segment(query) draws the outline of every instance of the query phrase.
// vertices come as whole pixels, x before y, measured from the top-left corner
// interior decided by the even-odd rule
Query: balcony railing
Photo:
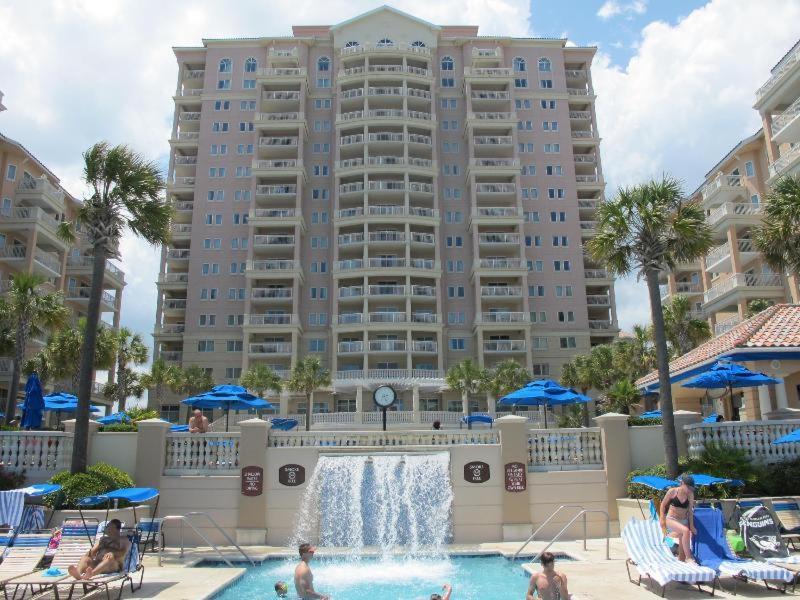
[[[706,257],[706,265],[714,265],[729,257],[731,253],[730,242],[726,242],[711,250]],[[751,253],[756,251],[753,240],[749,239],[737,239],[737,246],[739,253]]]
[[[477,120],[516,120],[516,112],[504,112],[498,111],[496,112],[472,112],[468,113],[467,118]]]
[[[28,220],[37,221],[46,225],[53,229],[58,229],[61,222],[43,209],[38,207],[16,207],[11,211],[10,218],[16,220]]]
[[[255,300],[262,299],[277,299],[284,300],[293,298],[293,288],[251,288],[251,298]]]
[[[339,246],[344,246],[358,244],[363,244],[364,240],[364,233],[352,233],[350,234],[341,234],[337,237]]]
[[[292,342],[263,342],[261,343],[249,343],[249,354],[288,354],[292,353]]]
[[[512,244],[516,245],[520,243],[521,235],[516,233],[488,233],[479,235],[479,243],[484,244],[494,244],[499,245]]]
[[[283,185],[256,185],[256,196],[291,195],[297,194],[297,184],[287,184]]]
[[[590,111],[569,111],[569,118],[576,120],[591,120],[592,114]]]
[[[279,219],[292,218],[296,216],[296,213],[295,209],[251,209],[249,217],[252,219],[260,218],[273,219]]]
[[[189,260],[190,256],[190,249],[170,249],[167,253],[167,258],[170,260]]]
[[[165,310],[185,310],[187,306],[187,299],[166,299],[163,306]]]
[[[297,264],[292,260],[252,260],[247,262],[247,270],[268,272],[273,271],[287,271],[297,269]]]
[[[184,79],[203,79],[205,74],[205,70],[201,69],[186,69],[184,72]]]
[[[798,97],[790,106],[777,116],[773,118],[772,126],[773,136],[781,130],[792,121],[800,115],[800,97]]]
[[[478,158],[471,161],[471,166],[480,168],[485,167],[489,168],[493,167],[502,168],[516,168],[520,164],[518,159],[504,158]]]
[[[11,245],[0,248],[0,258],[15,259],[24,259],[26,256],[26,247],[22,245]]]
[[[174,165],[184,165],[195,166],[197,163],[197,156],[191,155],[187,156],[185,155],[176,155],[174,158]]]
[[[597,295],[586,295],[587,305],[591,306],[610,307],[611,303],[610,296],[603,294]]]
[[[484,341],[483,346],[484,352],[523,352],[526,348],[525,340],[494,340],[492,341]]]
[[[481,313],[479,322],[484,323],[498,324],[499,323],[524,323],[528,321],[528,315],[523,312],[498,311],[496,312],[485,312]]]
[[[274,136],[270,137],[259,137],[259,147],[288,146],[292,147],[298,145],[298,137],[284,136]]]
[[[293,112],[284,112],[256,113],[254,120],[257,123],[266,123],[290,121],[300,121],[304,120],[304,114],[301,112],[291,111]]]
[[[478,264],[480,268],[488,269],[507,270],[515,270],[523,268],[523,260],[518,258],[493,258],[489,259],[479,259]]]
[[[502,67],[478,68],[474,67],[464,67],[464,76],[482,77],[493,78],[508,78],[513,76],[513,72],[512,68]]]
[[[786,73],[790,71],[800,60],[800,46],[790,54],[784,57],[778,65],[773,69],[771,77],[757,90],[756,95],[757,100],[761,99],[779,83]]]
[[[370,312],[368,315],[368,321],[371,323],[406,323],[408,320],[406,313],[400,312],[379,311],[377,312]]]
[[[34,261],[49,269],[49,270],[59,274],[61,273],[61,261],[58,255],[37,249],[34,254]]]
[[[567,90],[568,94],[574,96],[589,96],[590,94],[589,90],[584,88],[572,88],[568,87]]]
[[[300,92],[287,90],[288,91],[266,91],[262,93],[262,100],[300,100]]]
[[[182,361],[183,351],[162,351],[159,357],[168,362],[178,362]]]
[[[483,90],[481,91],[473,91],[471,95],[472,100],[510,100],[510,93],[503,91],[491,91]]]
[[[363,313],[357,312],[349,312],[338,315],[337,322],[340,324],[348,325],[349,324],[361,324],[363,321]]]
[[[348,286],[339,288],[338,293],[338,298],[349,298],[362,297],[364,294],[364,290],[362,286]]]
[[[17,188],[17,192],[40,192],[45,194],[58,203],[63,202],[64,196],[64,192],[53,185],[49,181],[45,176],[36,178],[30,177],[23,177]]]
[[[289,314],[248,314],[245,321],[249,325],[255,326],[276,325],[288,325],[293,323],[293,315]]]
[[[501,194],[516,193],[516,185],[512,183],[480,183],[476,185],[476,193],[494,193]]]
[[[474,136],[473,139],[474,144],[479,145],[510,145],[514,142],[512,136]]]
[[[295,242],[295,235],[255,235],[253,238],[253,244],[255,247],[276,246],[293,246]]]
[[[735,273],[731,277],[707,290],[704,294],[704,302],[708,303],[739,287],[782,287],[782,280],[780,274],[757,274]]]
[[[417,340],[412,342],[411,352],[417,352],[432,353],[438,351],[438,344],[434,341],[423,340],[421,341]]]
[[[408,288],[404,285],[368,285],[368,295],[373,296],[402,296],[407,294]]]
[[[405,352],[407,346],[405,341],[401,340],[372,340],[368,342],[369,351],[374,352]]]
[[[709,225],[714,225],[726,218],[735,216],[740,217],[751,215],[760,215],[762,211],[762,207],[760,203],[746,202],[725,202],[720,206],[715,208],[709,212],[707,219]]]
[[[252,165],[254,169],[276,169],[301,168],[303,167],[303,161],[296,159],[279,159],[277,160],[254,160]]]
[[[612,320],[601,320],[595,319],[593,320],[589,320],[588,324],[590,330],[607,330],[611,329],[612,325]]]
[[[432,286],[416,285],[411,285],[411,292],[412,296],[427,297],[431,297],[431,298],[436,296],[436,288]]]
[[[800,159],[800,144],[798,144],[788,150],[776,161],[769,165],[769,172],[771,177],[780,176],[789,166],[792,163],[796,160]]]
[[[522,288],[519,286],[481,286],[480,291],[482,297],[522,297]]]
[[[715,337],[722,335],[726,333],[732,329],[742,321],[741,317],[735,316],[719,322],[715,323],[714,328],[714,333]]]
[[[259,68],[257,72],[258,76],[263,77],[305,77],[307,73],[306,68],[297,68],[279,67],[277,68]]]
[[[342,381],[365,380],[385,381],[392,380],[412,380],[416,379],[435,380],[443,380],[444,374],[442,371],[430,369],[369,369],[367,370],[351,370],[337,371],[335,379]]]
[[[742,177],[738,175],[724,175],[720,174],[713,180],[704,186],[701,191],[703,199],[706,200],[721,188],[726,187],[733,187],[742,188]]]
[[[606,279],[610,278],[609,272],[605,269],[585,269],[584,274],[586,279]]]
[[[156,333],[162,335],[179,335],[185,332],[185,324],[164,324],[156,327]]]
[[[158,278],[159,283],[188,283],[188,273],[161,273]]]
[[[518,217],[519,213],[516,207],[479,207],[473,210],[473,217]]]
[[[364,348],[364,343],[361,341],[349,341],[347,342],[339,342],[337,346],[338,352],[343,353],[362,353]]]
[[[402,43],[394,43],[388,44],[384,43],[375,45],[369,44],[355,46],[343,47],[340,51],[340,56],[343,57],[358,55],[368,53],[391,53],[400,52],[409,53],[425,57],[431,56],[431,49],[425,46],[413,45]]]

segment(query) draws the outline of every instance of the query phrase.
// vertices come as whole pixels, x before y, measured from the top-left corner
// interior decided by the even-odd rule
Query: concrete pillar
[[[785,382],[781,381],[780,383],[775,384],[777,410],[784,410],[788,408],[788,399]]]
[[[464,392],[463,391],[461,396],[462,402],[462,412],[465,416],[469,414],[469,397],[468,393]]]
[[[281,417],[286,417],[289,413],[289,394],[286,390],[281,390],[279,398],[279,413]]]
[[[487,393],[487,413],[494,416],[496,412],[496,398],[492,393]]]
[[[415,384],[412,388],[412,422],[416,424],[422,423],[421,422],[420,403],[419,386]]]
[[[686,432],[684,426],[701,422],[702,416],[700,413],[691,411],[679,410],[673,412],[676,433],[678,454],[679,457],[688,456],[688,442]]]
[[[731,274],[742,273],[738,244],[738,237],[735,225],[730,225],[727,230],[726,235],[730,250],[731,262]]]
[[[241,483],[248,483],[256,488],[260,488],[260,493],[250,491],[246,496],[243,492],[245,486],[241,486],[238,498],[238,511],[236,535],[237,542],[241,545],[262,545],[266,544],[267,520],[267,505],[265,489],[267,462],[267,447],[270,423],[259,419],[251,419],[240,422],[241,434],[239,446],[239,460],[245,480]]]
[[[358,385],[356,389],[356,394],[355,399],[356,403],[354,419],[355,424],[363,424],[363,385]]]
[[[628,415],[613,413],[608,413],[594,418],[602,432],[602,439],[603,457],[607,481],[607,491],[608,513],[611,520],[615,521],[619,519],[616,499],[627,497],[627,477],[631,469],[631,457],[628,424]]]
[[[94,420],[90,419],[88,423],[87,461],[87,466],[91,466],[90,459],[92,456],[92,448],[95,434],[96,434],[101,426],[101,424]],[[73,419],[63,421],[64,431],[74,436],[76,419]],[[71,460],[71,455],[69,459]]]
[[[527,477],[528,451],[528,424],[526,418],[512,415],[508,415],[495,421],[495,427],[499,430],[501,449],[501,458],[504,472],[499,476],[505,478],[505,467],[512,463],[520,463],[525,466],[525,472]],[[502,505],[503,513],[503,522],[502,527],[503,541],[514,541],[526,539],[532,531],[529,489],[526,485],[524,490],[511,492],[504,488]]]
[[[757,387],[758,393],[758,399],[760,415],[760,419],[764,420],[767,418],[766,415],[772,412],[772,405],[769,390],[769,386],[764,385]]]
[[[156,419],[148,419],[138,422],[137,447],[135,482],[138,487],[151,487],[160,488],[162,475],[165,462],[166,438],[172,424]]]

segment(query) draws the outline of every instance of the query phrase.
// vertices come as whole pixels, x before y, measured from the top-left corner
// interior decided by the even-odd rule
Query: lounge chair
[[[781,530],[782,538],[795,550],[800,549],[800,507],[795,500],[786,499],[784,500],[773,500],[772,503],[774,513],[778,520]]]
[[[641,585],[642,578],[646,577],[660,586],[660,594],[663,598],[668,582],[675,582],[696,585],[700,591],[700,583],[711,583],[712,587],[710,594],[714,594],[717,574],[711,569],[678,560],[663,541],[664,535],[658,522],[653,520],[643,520],[631,519],[621,533],[629,555],[626,564],[629,580],[637,585]],[[631,578],[630,565],[635,567],[639,575],[638,580]]]
[[[719,576],[728,576],[734,579],[733,593],[735,594],[738,581],[763,581],[767,588],[785,591],[787,584],[793,581],[794,575],[786,569],[768,563],[738,558],[729,545],[725,535],[722,513],[718,509],[704,508],[694,510],[694,523],[698,534],[693,537],[693,553],[695,558],[702,566],[712,568]],[[770,587],[770,582],[781,582],[782,586],[774,588]]]
[[[5,592],[5,584],[10,580],[33,572],[45,556],[52,534],[48,533],[28,533],[18,534],[15,539],[15,545],[5,550],[3,561],[0,565],[0,587]]]
[[[89,580],[76,581],[72,580],[58,582],[55,586],[62,587],[69,586],[69,598],[72,598],[76,587],[82,588],[84,596],[99,589],[104,589],[106,597],[110,600],[111,596],[111,590],[110,585],[121,582],[117,596],[117,600],[121,598],[126,582],[130,584],[131,594],[142,587],[144,574],[144,570],[139,549],[140,539],[137,530],[131,530],[127,537],[131,542],[128,552],[123,561],[123,570],[118,572],[98,575]],[[134,580],[137,574],[139,575],[137,584]]]

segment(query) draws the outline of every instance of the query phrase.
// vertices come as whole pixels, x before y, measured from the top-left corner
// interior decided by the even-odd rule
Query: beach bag
[[[746,547],[744,540],[738,532],[734,530],[726,530],[726,538],[731,549],[738,554],[745,551]]]
[[[774,516],[764,505],[750,508],[740,516],[740,530],[747,550],[754,560],[765,561],[769,559],[789,558],[789,551],[781,536],[780,528]]]

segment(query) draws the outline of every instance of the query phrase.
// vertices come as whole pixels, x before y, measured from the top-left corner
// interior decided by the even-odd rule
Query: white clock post
[[[388,385],[381,385],[374,390],[373,395],[373,401],[382,410],[382,423],[383,431],[387,431],[387,410],[397,401],[397,395],[395,389]]]

